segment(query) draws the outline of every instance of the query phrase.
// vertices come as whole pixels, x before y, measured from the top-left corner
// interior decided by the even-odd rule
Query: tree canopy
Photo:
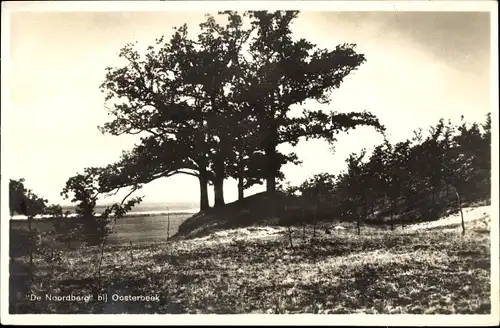
[[[323,179],[329,175],[319,174],[295,188],[307,193],[317,190],[327,190],[328,197],[334,208],[330,210],[330,214],[336,213],[345,218],[364,221],[387,220],[392,224],[410,222],[417,219],[435,219],[451,205],[455,207],[455,194],[459,194],[463,201],[473,201],[491,197],[491,119],[489,113],[483,124],[462,122],[459,126],[443,119],[429,128],[425,136],[422,130],[414,131],[413,138],[391,144],[387,139],[381,144],[376,146],[369,157],[364,149],[360,154],[351,154],[347,160],[347,169],[334,179]]]
[[[196,39],[189,37],[187,25],[177,28],[169,41],[162,37],[142,55],[130,43],[121,50],[120,55],[128,63],[124,66],[108,68],[105,80],[101,87],[106,96],[112,119],[101,127],[102,132],[114,135],[131,134],[147,135],[131,154],[125,154],[120,161],[123,165],[128,161],[141,164],[139,171],[148,178],[144,181],[179,173],[192,174],[200,180],[200,209],[208,208],[207,185],[213,183],[216,207],[224,203],[223,184],[225,179],[231,177],[239,181],[239,196],[243,198],[243,190],[266,179],[267,191],[274,191],[284,164],[301,162],[295,154],[283,154],[278,151],[277,146],[284,143],[296,144],[301,138],[323,138],[331,143],[336,142],[336,135],[362,125],[372,126],[382,133],[384,129],[375,116],[368,112],[339,113],[334,111],[325,112],[314,109],[304,109],[301,116],[292,118],[288,115],[292,106],[310,99],[328,105],[330,92],[338,88],[346,76],[357,69],[365,60],[365,56],[356,53],[354,44],[337,45],[333,50],[321,49],[304,39],[294,40],[291,25],[300,13],[293,11],[252,11],[241,13],[226,11],[218,14],[227,18],[227,24],[221,25],[209,14],[201,25],[201,31]],[[134,178],[121,180],[133,185]],[[162,152],[169,156],[150,156]]]
[[[27,189],[24,184],[26,179],[22,178],[17,180],[11,179],[9,181],[9,207],[11,218],[15,213],[31,217],[41,214],[43,214],[46,208],[48,201],[42,197],[35,194],[31,189]]]

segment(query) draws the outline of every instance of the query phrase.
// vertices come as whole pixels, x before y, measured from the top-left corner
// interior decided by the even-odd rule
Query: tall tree
[[[281,166],[277,156],[277,146],[284,143],[296,144],[301,137],[324,138],[330,142],[336,141],[335,134],[363,125],[369,125],[381,130],[383,129],[376,117],[367,112],[342,114],[332,112],[325,114],[320,111],[304,111],[302,116],[293,119],[287,115],[293,105],[302,103],[309,99],[316,100],[321,103],[330,103],[329,93],[338,88],[346,76],[359,67],[365,60],[364,56],[355,52],[355,45],[351,44],[338,45],[334,50],[322,49],[304,39],[294,40],[290,28],[293,20],[298,17],[298,11],[278,11],[274,12],[254,11],[249,14],[253,18],[252,25],[256,27],[257,35],[250,42],[249,48],[251,60],[245,102],[252,108],[261,128],[262,147],[266,155],[266,186],[268,191],[274,191],[276,187],[276,178]]]
[[[118,68],[110,68],[102,87],[107,93],[107,100],[126,99],[118,104],[114,104],[111,113],[116,119],[104,125],[103,131],[116,135],[125,134],[147,133],[163,140],[175,140],[183,150],[178,156],[184,156],[180,162],[188,165],[187,169],[197,166],[201,189],[201,209],[208,207],[205,196],[206,184],[209,180],[214,184],[215,206],[224,205],[223,183],[230,173],[227,168],[229,162],[233,157],[233,147],[234,134],[229,128],[240,122],[232,118],[237,117],[238,109],[231,101],[231,85],[235,83],[240,68],[237,64],[237,58],[243,43],[250,36],[242,28],[241,18],[237,13],[225,12],[229,19],[227,26],[218,25],[212,16],[208,16],[205,22],[200,25],[202,30],[197,41],[188,38],[187,25],[178,28],[170,41],[164,43],[163,38],[157,39],[158,52],[151,46],[144,58],[128,44],[119,55],[127,59],[129,65]]]
[[[144,133],[164,140],[174,140],[184,147],[182,163],[195,163],[201,177],[207,176],[214,186],[216,206],[224,204],[223,187],[224,179],[233,175],[240,180],[240,197],[245,187],[258,182],[263,174],[266,178],[268,190],[275,190],[281,166],[297,160],[295,154],[279,154],[277,145],[284,143],[296,144],[301,137],[322,138],[334,143],[336,134],[363,125],[370,125],[383,130],[376,117],[367,112],[343,114],[333,113],[325,114],[320,111],[305,111],[301,117],[291,119],[287,115],[291,106],[311,98],[327,104],[329,92],[339,87],[344,78],[365,60],[354,51],[354,45],[340,45],[334,50],[319,49],[305,40],[293,41],[289,27],[298,12],[249,12],[242,15],[232,12],[224,12],[229,21],[225,26],[219,25],[211,15],[199,26],[203,29],[196,41],[188,38],[186,26],[179,28],[169,42],[157,41],[158,52],[151,46],[143,59],[131,46],[124,47],[120,55],[128,61],[127,67],[109,68],[103,88],[107,93],[107,100],[114,100],[111,113],[115,120],[104,125],[103,131],[116,135]],[[249,16],[252,26],[244,29],[242,18]],[[243,131],[234,127],[243,127]]]
[[[231,175],[231,167],[236,162],[240,162],[239,170],[241,171],[241,163],[246,154],[251,151],[251,145],[248,141],[242,142],[243,137],[249,138],[253,137],[252,128],[254,124],[248,120],[248,115],[240,105],[235,101],[234,97],[238,92],[245,67],[241,65],[241,52],[243,45],[248,39],[251,32],[243,28],[242,16],[235,12],[226,11],[218,13],[227,16],[228,22],[225,26],[218,24],[213,16],[207,15],[207,20],[200,25],[202,31],[199,35],[196,45],[196,50],[191,52],[192,57],[191,66],[185,73],[184,80],[190,85],[191,89],[197,91],[192,95],[196,99],[202,99],[204,104],[203,115],[206,120],[206,131],[209,137],[211,149],[211,156],[212,180],[214,187],[215,206],[224,205],[223,185],[225,179]],[[235,154],[235,148],[239,149],[239,153]]]
[[[150,166],[143,167],[145,175],[161,177],[181,169],[196,171],[200,184],[200,209],[208,208],[209,155],[208,138],[206,130],[206,117],[202,114],[206,104],[199,97],[192,101],[193,89],[187,86],[183,78],[186,71],[192,67],[194,41],[187,39],[187,28],[185,24],[177,29],[171,39],[167,42],[162,38],[156,40],[156,45],[161,47],[158,51],[150,46],[143,59],[130,43],[121,50],[120,57],[126,58],[126,66],[107,69],[106,80],[100,87],[106,94],[106,100],[115,102],[111,105],[110,114],[115,119],[106,123],[100,128],[102,132],[114,135],[131,134],[142,134],[150,137],[142,139],[144,145],[133,154],[139,162],[146,160],[136,157],[142,155],[148,158],[151,152],[157,155],[154,161],[149,161]],[[164,174],[157,173],[165,166],[173,169]],[[126,179],[122,183],[130,185],[134,183]],[[125,156],[121,162],[125,162],[131,158]],[[169,156],[157,156],[163,152]]]

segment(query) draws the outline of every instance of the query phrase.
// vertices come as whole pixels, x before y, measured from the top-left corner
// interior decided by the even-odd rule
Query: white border
[[[52,323],[77,325],[92,324],[118,325],[123,324],[175,325],[196,324],[264,324],[277,325],[304,324],[327,325],[379,325],[383,326],[396,325],[406,326],[413,325],[449,325],[464,326],[495,325],[499,324],[499,253],[498,212],[492,213],[491,250],[491,275],[492,315],[336,315],[332,316],[318,315],[135,315],[8,315],[8,293],[9,259],[8,252],[9,238],[8,185],[9,169],[7,159],[11,153],[5,140],[14,124],[9,125],[4,115],[2,119],[1,154],[1,238],[1,316],[1,324],[26,324],[47,325]],[[227,9],[241,10],[254,9],[296,9],[304,11],[486,11],[491,13],[491,62],[492,150],[492,210],[499,209],[499,193],[498,186],[499,172],[498,153],[499,109],[498,86],[498,6],[497,1],[312,1],[160,1],[77,1],[51,2],[47,1],[25,2],[2,2],[2,27],[1,84],[2,113],[8,103],[9,59],[10,13],[14,11],[191,11],[206,11],[211,12]]]

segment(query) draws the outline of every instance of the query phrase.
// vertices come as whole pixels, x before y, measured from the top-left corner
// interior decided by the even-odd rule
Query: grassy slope
[[[134,302],[46,302],[21,301],[26,291],[20,290],[11,303],[14,312],[70,313],[304,313],[488,313],[490,309],[490,263],[489,214],[468,223],[467,235],[462,237],[453,220],[444,222],[442,227],[414,226],[410,229],[392,231],[364,227],[360,236],[356,235],[352,226],[328,236],[322,232],[316,240],[311,241],[312,230],[308,227],[304,241],[301,228],[293,228],[293,249],[289,245],[287,230],[282,227],[257,227],[234,229],[207,234],[203,237],[133,247],[117,245],[105,248],[103,283],[106,293],[146,295],[159,294],[161,299],[160,303]],[[45,262],[37,258],[36,263],[38,268],[33,292],[43,297],[47,293],[63,295],[89,295],[95,282],[90,279],[94,274],[97,249],[84,248],[80,250],[66,250]],[[10,269],[19,273],[12,275],[14,279],[21,277],[22,267],[27,257],[17,259]]]
[[[217,209],[213,208],[196,214],[186,220],[179,226],[178,231],[174,237],[178,239],[190,238],[203,236],[221,230],[253,226],[272,225],[300,225],[302,221],[311,223],[315,216],[321,224],[341,220],[335,213],[339,209],[327,208],[317,211],[313,200],[284,194],[280,192],[269,193],[263,192],[234,202]],[[431,222],[445,215],[458,215],[458,210],[454,194],[447,195],[443,194],[439,196],[435,215],[430,214],[430,201],[422,198],[415,208],[397,214],[393,220],[395,226],[400,226],[404,221],[407,225],[413,222]],[[389,228],[391,220],[391,204],[386,204],[377,207],[374,216],[369,216],[365,222],[371,225],[378,225]],[[473,206],[489,204],[488,201],[465,201],[463,206]]]
[[[213,208],[195,215],[185,221],[181,224],[175,237],[180,239],[203,236],[215,231],[243,227],[263,225],[285,224],[285,220],[298,220],[303,212],[308,211],[309,204],[297,197],[291,196],[278,192],[273,193],[263,192],[247,197],[242,200],[227,204],[219,209]]]

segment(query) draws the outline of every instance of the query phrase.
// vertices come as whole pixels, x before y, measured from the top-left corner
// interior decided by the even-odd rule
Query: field
[[[165,242],[145,242],[154,236],[144,238],[137,223],[130,222],[117,228],[117,243],[105,247],[101,281],[96,280],[96,265],[99,252],[98,248],[64,249],[35,258],[36,272],[31,291],[21,289],[28,257],[11,259],[11,276],[15,290],[11,291],[11,313],[326,313],[335,314],[348,313],[485,314],[491,312],[490,291],[490,206],[464,210],[468,220],[466,236],[461,236],[461,229],[453,218],[443,218],[430,226],[423,224],[399,228],[394,231],[371,227],[363,227],[359,236],[353,226],[344,224],[345,231],[332,229],[332,234],[327,234],[321,228],[314,239],[312,227],[292,227],[289,231],[286,227],[270,226],[250,227],[214,232],[203,237]],[[126,302],[112,299],[112,295],[158,296],[158,301]],[[94,296],[86,301],[48,301],[47,295]],[[120,237],[123,241],[133,238],[142,243],[118,243]],[[107,294],[107,301],[98,300],[97,294]],[[41,301],[29,301],[29,295],[39,296]]]
[[[176,234],[181,223],[193,214],[174,214],[167,216],[131,217],[126,217],[116,224],[115,229],[115,233],[108,237],[110,243],[115,244],[119,244],[131,242],[137,244],[166,241],[168,237]]]
[[[114,233],[109,236],[107,240],[107,244],[118,244],[127,243],[139,244],[146,243],[167,241],[168,237],[176,234],[181,223],[193,214],[175,213],[168,215],[131,216],[123,218],[117,222],[114,228]],[[51,220],[35,220],[32,227],[43,233],[54,229]],[[24,220],[11,220],[11,229],[18,229],[27,230],[27,222]],[[65,244],[61,244],[54,241],[56,235],[49,235],[45,241],[53,246],[60,247],[65,247]]]

